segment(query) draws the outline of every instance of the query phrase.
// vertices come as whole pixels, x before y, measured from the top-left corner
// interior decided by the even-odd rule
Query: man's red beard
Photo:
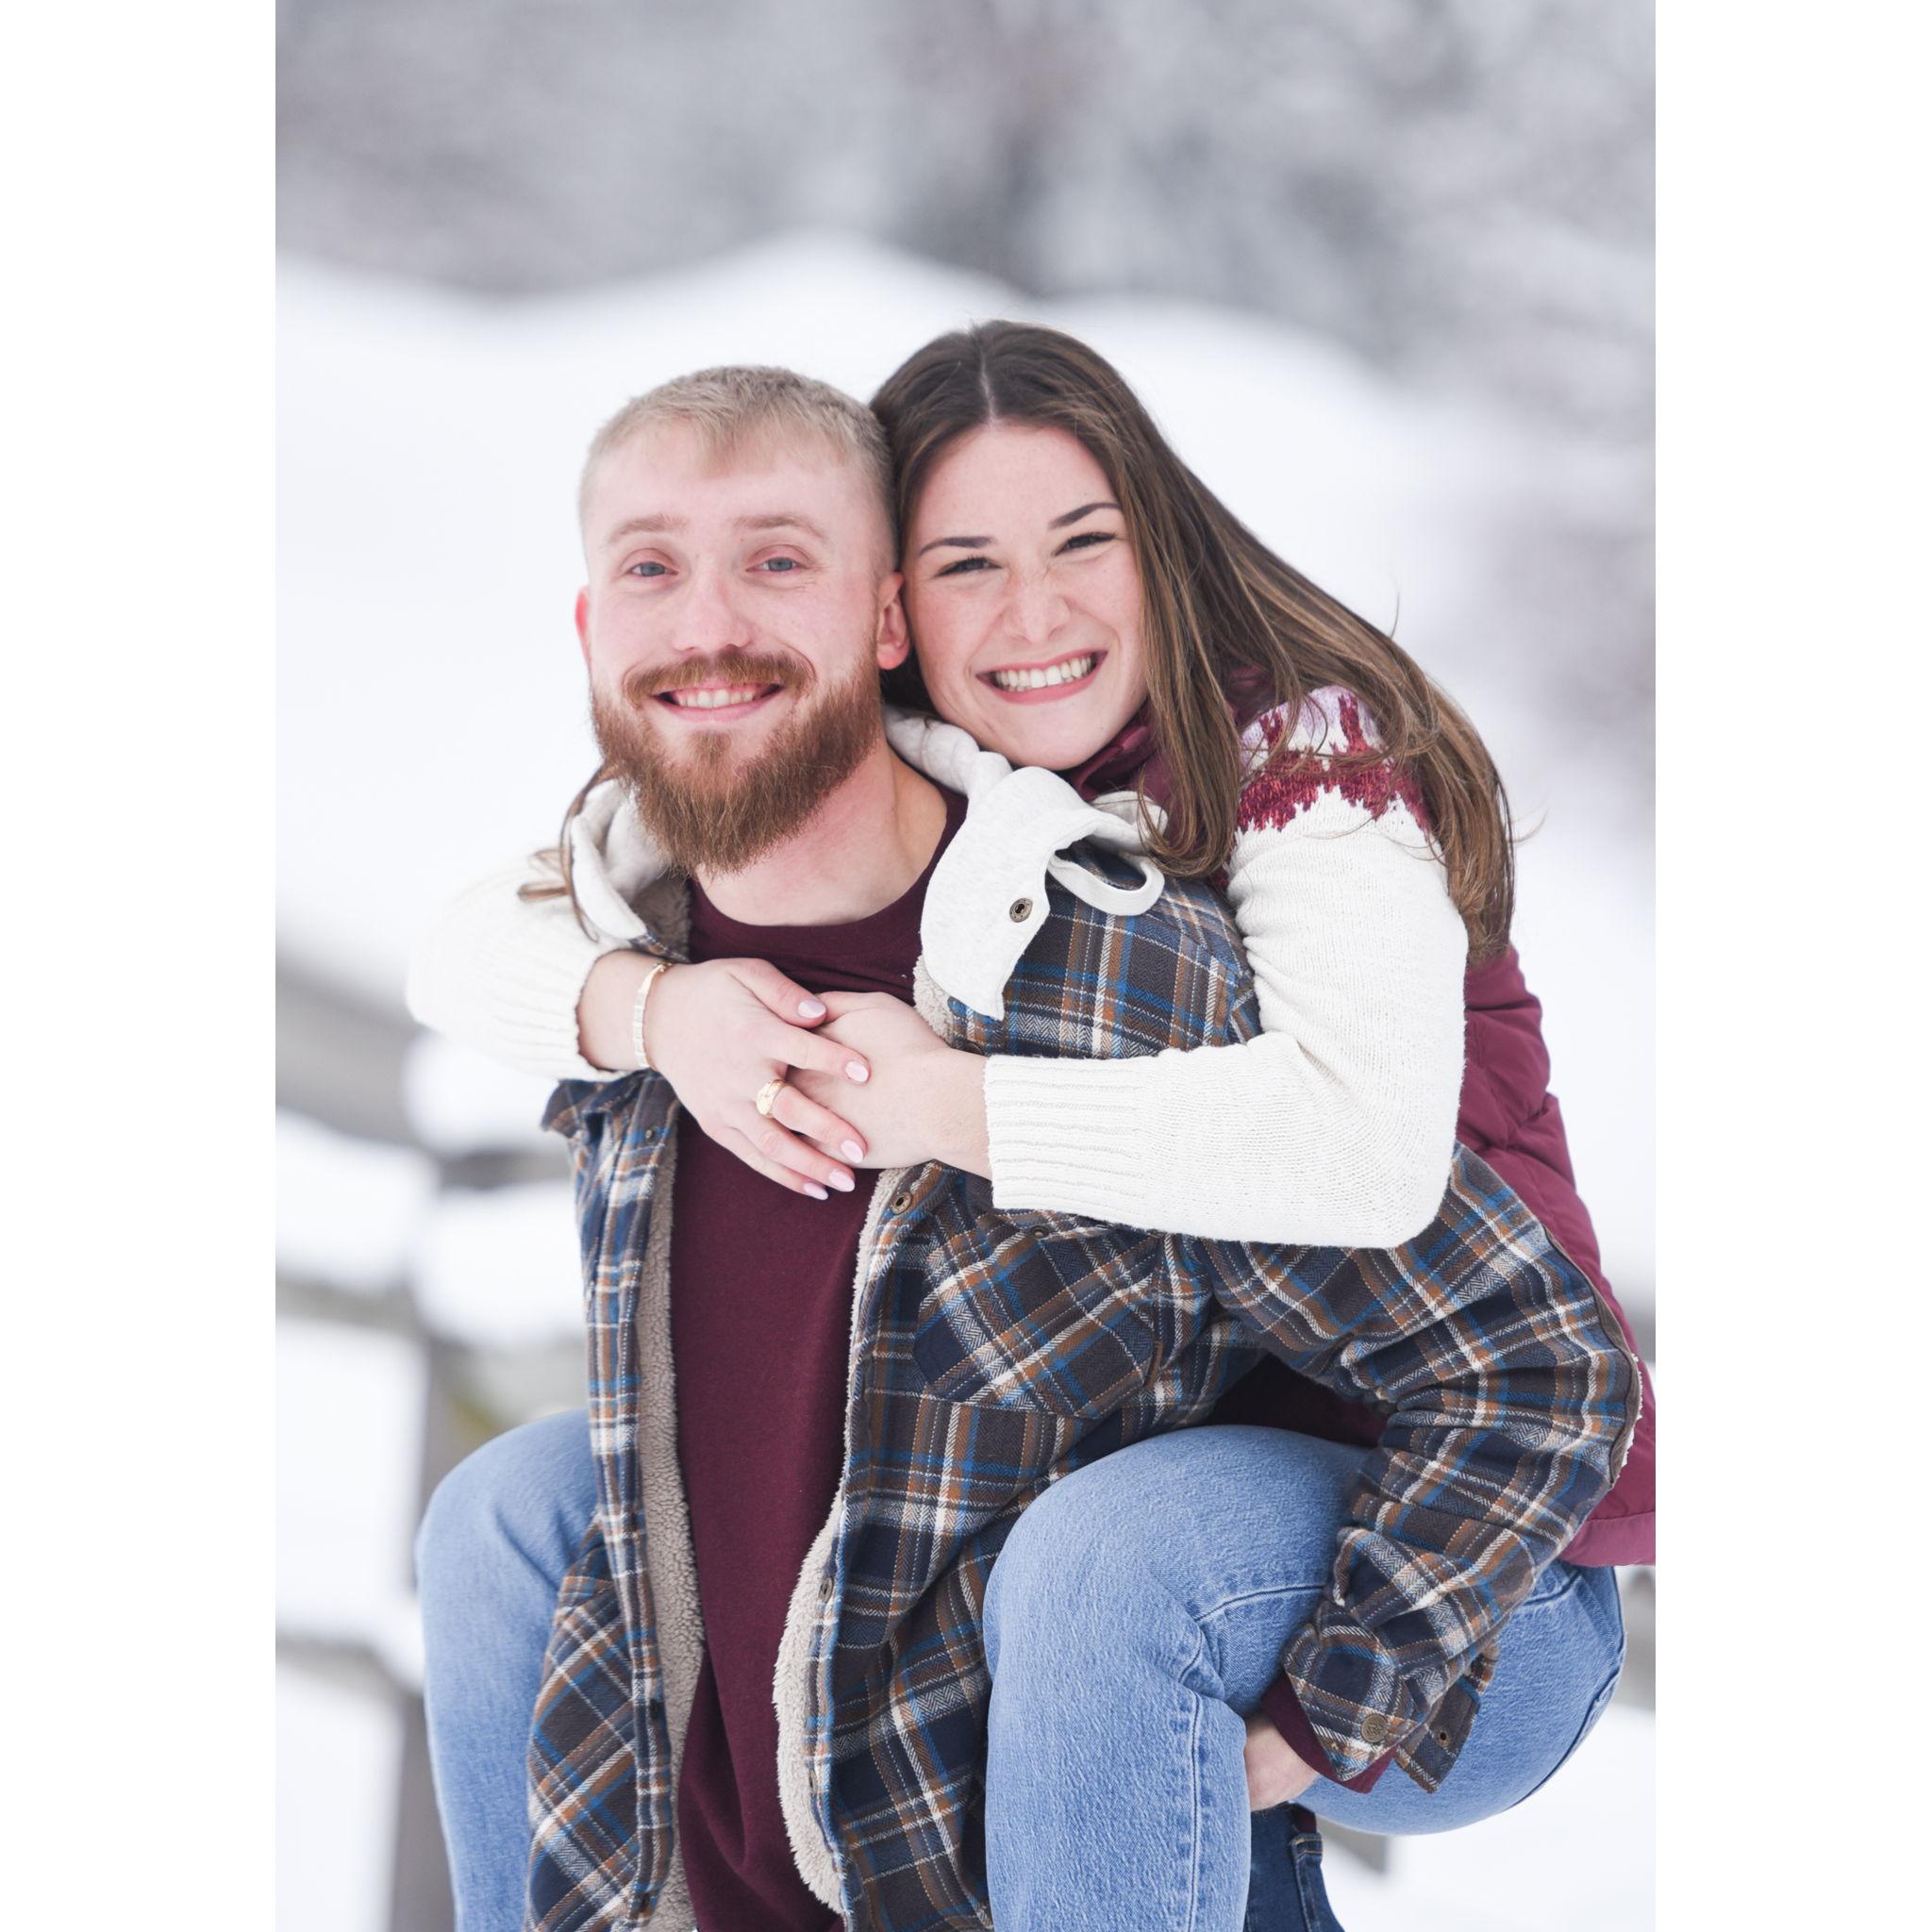
[[[658,693],[697,684],[775,685],[788,691],[809,692],[818,679],[793,658],[744,656],[625,674],[617,700],[592,690],[592,724],[608,771],[624,781],[641,821],[672,866],[686,873],[722,874],[741,871],[798,831],[830,793],[855,771],[883,732],[879,678],[870,657],[861,657],[851,678],[824,690],[815,701],[802,696],[759,751],[745,758],[735,750],[729,730],[691,731],[688,724],[653,724],[646,712],[663,702]],[[681,749],[671,736],[675,732],[690,741]]]

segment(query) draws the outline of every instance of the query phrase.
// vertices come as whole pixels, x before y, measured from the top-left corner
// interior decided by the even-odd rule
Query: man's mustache
[[[672,666],[636,666],[620,680],[620,693],[632,709],[640,709],[665,693],[704,686],[775,686],[788,691],[803,689],[814,681],[810,670],[795,658],[748,654],[733,654],[721,658],[684,660]]]

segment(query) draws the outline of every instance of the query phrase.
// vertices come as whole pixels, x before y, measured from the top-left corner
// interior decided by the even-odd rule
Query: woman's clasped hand
[[[647,1061],[670,1081],[683,1107],[707,1134],[779,1185],[824,1199],[827,1188],[850,1192],[858,1184],[854,1169],[891,1168],[934,1158],[984,1174],[988,1172],[982,1085],[984,1061],[943,1043],[913,1008],[887,994],[829,991],[821,999],[763,960],[741,958],[675,964],[661,974],[648,994],[642,1031]],[[586,1030],[626,1024],[636,986],[651,963],[645,955],[607,954],[593,970],[582,1008]],[[758,1096],[773,1081],[780,1082],[761,1114]]]

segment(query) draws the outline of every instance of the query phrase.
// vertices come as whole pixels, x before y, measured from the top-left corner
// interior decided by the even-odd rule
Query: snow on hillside
[[[1587,451],[1540,441],[1516,425],[1397,388],[1332,346],[1221,310],[1142,298],[1025,304],[1001,286],[836,235],[807,232],[663,279],[588,295],[500,306],[291,264],[281,274],[279,600],[281,942],[317,968],[394,1004],[410,935],[436,902],[474,873],[545,839],[593,760],[570,607],[581,575],[572,508],[576,466],[591,429],[624,398],[684,369],[732,359],[787,362],[865,395],[914,345],[971,318],[1023,313],[1072,328],[1121,363],[1187,458],[1235,509],[1309,574],[1397,633],[1470,708],[1501,761],[1521,818],[1542,827],[1523,850],[1519,944],[1540,992],[1580,1175],[1598,1219],[1610,1274],[1643,1298],[1651,1276],[1651,866],[1642,747],[1563,704],[1563,640],[1528,637],[1512,595],[1507,543],[1513,507],[1531,495],[1562,495],[1584,521],[1632,480]]]

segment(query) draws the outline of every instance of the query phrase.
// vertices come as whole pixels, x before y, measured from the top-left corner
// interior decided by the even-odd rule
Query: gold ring
[[[771,1117],[778,1093],[786,1084],[783,1074],[768,1081],[759,1089],[755,1101],[756,1109],[761,1117]]]

